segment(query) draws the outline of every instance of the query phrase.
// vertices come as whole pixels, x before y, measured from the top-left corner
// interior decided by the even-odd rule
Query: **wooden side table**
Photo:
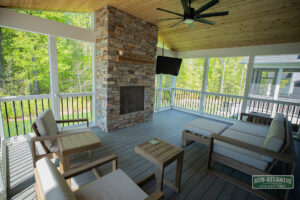
[[[157,165],[156,179],[157,177],[157,189],[162,191],[163,187],[163,184],[165,184],[175,191],[177,193],[181,192],[180,191],[181,175],[182,171],[183,161],[184,150],[180,148],[166,142],[158,138],[153,138],[160,142],[155,145],[149,143],[148,141],[139,145],[135,147],[135,152]],[[175,183],[173,183],[164,177],[164,168],[170,164],[175,161],[177,161],[176,172]],[[155,177],[155,174],[153,173],[138,183],[138,185],[142,185],[151,179]]]
[[[81,133],[60,137],[58,139],[58,144],[61,156],[60,161],[60,169],[61,173],[65,173],[64,172],[69,170],[70,169],[69,156],[76,153],[85,152],[96,148],[101,147],[102,144],[100,139],[92,132],[81,132]]]

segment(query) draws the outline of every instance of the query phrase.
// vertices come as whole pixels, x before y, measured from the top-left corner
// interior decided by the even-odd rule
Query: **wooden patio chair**
[[[46,157],[38,160],[34,171],[36,182],[35,186],[36,190],[37,199],[48,200],[58,199],[63,200],[73,200],[77,199],[92,200],[132,200],[132,199],[139,200],[155,200],[162,199],[164,195],[161,191],[158,190],[150,195],[148,195],[120,169],[117,169],[117,155],[111,155],[106,157],[89,163],[80,167],[68,171],[61,175],[54,164]],[[65,180],[88,171],[110,162],[112,162],[112,172],[92,182],[77,189],[72,190]]]
[[[252,189],[252,186],[233,177],[225,174],[213,168],[212,162],[217,162],[235,169],[250,175],[277,175],[272,173],[272,170],[278,161],[284,164],[284,171],[280,173],[287,175],[293,175],[296,167],[296,159],[293,140],[292,141],[291,123],[281,115],[284,120],[281,125],[275,124],[279,123],[275,117],[271,123],[269,131],[266,140],[278,136],[278,131],[283,130],[284,134],[284,141],[278,151],[271,150],[270,146],[260,147],[252,144],[247,143],[247,141],[243,141],[228,137],[216,134],[212,134],[209,143],[207,169],[207,171],[235,185],[264,199],[276,199],[275,197],[264,191],[257,189]],[[250,165],[249,161],[252,157],[248,156],[248,165],[245,159],[247,155],[245,155],[248,151],[248,155],[259,155],[261,160],[258,161],[268,161],[266,167],[261,166],[261,162],[255,164],[252,160]],[[251,116],[251,121],[264,121],[264,123],[271,120],[269,119],[263,120],[261,115],[258,120],[252,118],[256,116]],[[230,156],[226,149],[221,149],[220,147],[226,147],[235,151]],[[286,190],[284,197],[285,200],[288,198],[289,190]],[[278,128],[282,125],[285,127]],[[219,151],[216,151],[218,147]]]
[[[89,123],[88,119],[81,119],[59,120],[55,120],[51,109],[46,109],[37,117],[35,121],[32,125],[32,129],[34,130],[36,137],[31,139],[31,143],[33,159],[33,163],[35,166],[36,161],[41,158],[47,156],[51,158],[60,157],[58,144],[57,139],[64,136],[82,133],[83,132],[93,132],[89,127]],[[79,128],[60,131],[57,125],[59,123],[67,123],[69,122],[86,122],[88,128]],[[41,155],[37,155],[36,148],[35,149],[36,142],[40,142],[42,147],[46,154]],[[89,161],[91,161],[91,151],[88,151],[89,155]]]

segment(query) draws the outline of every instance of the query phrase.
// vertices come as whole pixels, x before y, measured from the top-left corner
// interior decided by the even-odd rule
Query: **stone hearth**
[[[154,25],[118,10],[110,6],[106,6],[95,13],[95,30],[98,32],[96,58],[96,89],[97,95],[96,99],[97,109],[97,124],[105,131],[109,131],[130,126],[147,121],[152,120],[153,116],[155,87],[154,89],[155,75],[155,66],[157,43],[158,28]],[[124,86],[144,86],[144,110],[125,114],[120,114],[120,87]],[[142,57],[153,61],[153,64],[136,64],[124,62],[117,62],[116,57],[119,49],[124,49],[124,55],[128,54]]]

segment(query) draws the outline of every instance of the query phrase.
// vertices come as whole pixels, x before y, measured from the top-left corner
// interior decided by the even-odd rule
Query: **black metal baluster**
[[[61,99],[61,107],[62,109],[61,110],[62,120],[64,120],[64,112],[63,101],[63,97],[59,98]],[[64,127],[64,123],[62,123],[63,128]]]
[[[7,104],[8,103],[4,102],[5,108],[6,118],[7,122],[8,134],[10,138],[11,136],[9,122],[9,118],[7,110]]]
[[[83,113],[83,96],[81,96],[82,103],[81,101],[82,105],[81,103],[82,109],[82,118],[84,118]]]
[[[69,97],[66,98],[67,102],[67,119],[69,120],[69,105],[68,101]],[[69,125],[69,121],[68,122],[68,127]]]
[[[281,104],[277,103],[277,106],[275,115],[278,113],[280,105]]]
[[[21,99],[20,103],[22,114],[23,126],[24,134],[26,134],[25,122],[24,117],[24,113],[22,100]]]
[[[92,107],[93,109],[92,102],[92,96],[90,96],[90,103],[91,117],[91,121],[93,121],[93,110]]]
[[[87,95],[86,98],[86,118],[88,118],[88,106]]]
[[[50,99],[48,97],[48,108],[51,108]]]
[[[73,96],[72,98],[72,118],[75,119],[74,114],[74,105]],[[75,124],[73,121],[73,126]]]
[[[17,119],[15,106],[15,101],[13,101],[14,114],[15,122],[16,129],[17,137],[19,134],[18,132]]]
[[[287,105],[287,115],[286,116],[288,120],[289,117],[289,113],[290,105]]]
[[[31,112],[30,101],[31,100],[28,100],[28,104],[29,114],[30,120],[30,124],[32,124]],[[30,126],[31,127],[31,131],[32,131],[32,127]]]
[[[38,116],[38,111],[37,104],[37,100],[35,98],[35,105],[36,115],[36,119]]]

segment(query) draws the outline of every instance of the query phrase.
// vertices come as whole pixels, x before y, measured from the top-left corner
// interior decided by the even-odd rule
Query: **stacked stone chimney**
[[[151,120],[153,117],[155,88],[155,65],[157,45],[158,27],[154,25],[118,10],[110,6],[106,6],[95,13],[95,29],[98,34],[96,46],[96,63],[95,67],[96,79],[96,105],[97,111],[96,120],[99,126],[105,131],[110,131],[134,125]],[[120,115],[120,86],[144,86],[144,110]],[[120,49],[124,50],[124,55],[132,55],[153,61],[153,64],[138,64],[126,62],[118,62],[116,58]]]

